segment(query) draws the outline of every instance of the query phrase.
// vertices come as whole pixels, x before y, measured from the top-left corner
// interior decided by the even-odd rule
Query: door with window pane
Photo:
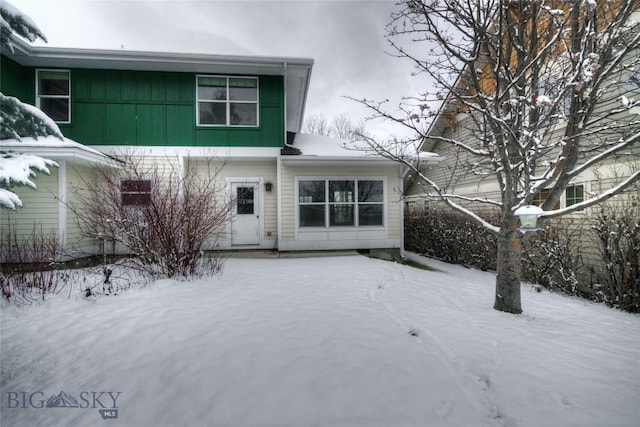
[[[260,225],[259,182],[233,182],[231,185],[231,193],[233,204],[231,224],[231,245],[259,245],[261,242]]]

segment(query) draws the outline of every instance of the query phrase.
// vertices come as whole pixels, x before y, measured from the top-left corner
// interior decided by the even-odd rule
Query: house
[[[405,170],[392,161],[343,148],[340,141],[300,134],[313,64],[312,58],[258,57],[37,47],[16,41],[14,52],[1,52],[1,91],[38,107],[54,119],[67,139],[44,138],[0,142],[0,149],[33,153],[56,161],[59,166],[46,175],[39,173],[35,181],[39,190],[18,189],[25,207],[0,213],[0,225],[5,235],[12,229],[24,236],[36,229],[55,233],[67,258],[78,258],[97,253],[100,241],[80,234],[75,216],[68,206],[74,202],[70,188],[96,178],[96,167],[118,167],[118,156],[132,153],[155,165],[175,162],[181,169],[186,165],[205,168],[210,159],[224,159],[224,167],[218,179],[223,180],[229,200],[242,200],[243,206],[235,206],[222,239],[208,249],[302,251],[360,249],[383,249],[403,251],[403,204],[400,197]],[[144,188],[144,183],[124,183],[123,203],[130,188]]]
[[[627,269],[626,260],[603,262],[602,247],[608,236],[596,236],[593,220],[602,207],[589,204],[620,183],[634,177],[640,166],[640,145],[637,141],[640,108],[631,101],[640,99],[640,85],[637,79],[638,51],[638,2],[597,2],[570,3],[558,1],[545,3],[541,8],[529,8],[526,3],[513,4],[495,19],[495,27],[483,33],[484,26],[479,26],[477,45],[495,46],[482,51],[468,63],[449,92],[420,146],[422,150],[437,153],[445,159],[437,168],[425,167],[422,171],[427,179],[438,186],[442,194],[455,195],[455,202],[487,219],[499,211],[514,224],[514,217],[503,214],[519,206],[532,204],[544,207],[546,216],[563,218],[560,229],[574,231],[576,252],[584,268],[581,279],[586,284],[599,283],[614,263],[624,271],[622,282],[630,283],[631,269],[637,270],[637,252],[629,251],[631,261]],[[437,201],[438,197],[413,174],[405,180],[407,200],[413,209],[448,209]],[[625,210],[633,212],[633,199],[638,193],[637,183],[618,197],[607,200],[603,206],[619,215]],[[628,8],[629,22],[619,31],[604,34],[596,33],[609,28],[604,23],[615,21],[623,8]],[[613,70],[602,79],[594,70]],[[611,52],[625,52],[624,60],[616,58]],[[579,48],[580,34],[590,34]],[[531,55],[524,55],[520,47],[525,45]],[[582,24],[593,31],[581,33]],[[511,32],[503,29],[518,27],[518,31]],[[557,33],[556,45],[550,42]],[[572,44],[566,42],[568,37],[573,37]]]

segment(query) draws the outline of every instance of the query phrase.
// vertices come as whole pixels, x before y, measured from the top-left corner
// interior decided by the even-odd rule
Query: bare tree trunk
[[[511,212],[503,213],[501,220],[502,224],[498,240],[497,268],[496,291],[494,309],[505,312],[517,314],[522,313],[521,302],[520,282],[522,269],[521,265],[522,245],[520,233],[517,228],[518,219]]]

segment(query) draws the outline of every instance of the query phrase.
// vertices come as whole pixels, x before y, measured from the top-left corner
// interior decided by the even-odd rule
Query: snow
[[[0,207],[5,207],[5,208],[14,210],[22,206],[22,202],[16,194],[8,190],[0,188]]]
[[[19,28],[12,28],[10,24],[2,17],[0,17],[0,26],[3,30],[3,35],[6,33],[11,34],[5,42],[9,48],[13,53],[13,46],[11,38],[13,35],[13,30],[17,31],[27,39],[28,41],[33,42],[39,37],[46,41],[42,33],[36,24],[29,16],[24,14],[17,8],[5,0],[3,0],[0,5],[6,14],[19,25]]]
[[[116,407],[119,425],[136,426],[216,425],[413,426],[498,426],[502,427],[575,426],[640,426],[640,316],[614,310],[581,299],[569,298],[523,286],[523,316],[492,310],[495,275],[412,256],[440,270],[433,272],[359,256],[293,259],[228,259],[222,276],[185,283],[163,280],[142,289],[131,289],[119,295],[85,300],[77,288],[69,296],[57,295],[32,306],[2,305],[2,426],[75,425],[101,425]],[[60,408],[30,408],[29,393],[37,392],[34,402],[64,401],[73,403]],[[27,392],[25,408],[15,407],[22,394]],[[99,404],[87,407],[97,395]]]
[[[366,158],[377,157],[382,158],[382,156],[378,156],[373,153],[373,149],[364,141],[353,141],[331,138],[329,137],[302,133],[296,135],[293,146],[301,151],[302,155],[308,156],[329,157],[343,158],[346,157],[354,158],[361,157]],[[429,152],[419,152],[421,158],[434,157],[438,157],[437,154]]]
[[[550,106],[553,104],[551,100],[548,96],[544,95],[538,95],[535,99],[535,105],[538,107]]]
[[[4,185],[8,187],[14,184],[25,185],[35,189],[37,188],[35,183],[30,178],[37,176],[34,169],[50,175],[49,166],[57,166],[56,162],[36,156],[22,153],[5,152],[0,151],[0,185]]]
[[[23,137],[19,140],[13,139],[9,139],[1,140],[0,144],[3,149],[9,148],[14,150],[35,149],[41,150],[51,148],[60,149],[62,148],[75,149],[96,155],[97,156],[104,156],[104,154],[99,151],[68,138],[64,137],[61,139],[55,136],[41,136],[36,139],[32,137]]]
[[[362,157],[366,154],[362,150],[368,147],[363,143],[358,144],[347,140],[337,139],[324,136],[305,134],[297,134],[295,138],[293,146],[299,149],[303,155],[326,157]]]

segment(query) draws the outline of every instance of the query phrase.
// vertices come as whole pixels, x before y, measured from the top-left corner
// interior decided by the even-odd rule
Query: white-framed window
[[[575,185],[570,185],[566,187],[565,192],[565,206],[570,206],[579,203],[583,202],[585,199],[584,195],[585,191],[583,184],[573,184]]]
[[[384,180],[377,178],[349,179],[337,178],[333,179],[319,178],[302,178],[297,181],[299,227],[323,227],[327,228],[340,227],[351,227],[384,226]]]
[[[258,127],[258,77],[235,77],[199,75],[196,78],[197,114],[197,126],[241,126]]]
[[[574,185],[569,185],[565,188],[564,207],[567,207],[579,203],[583,202],[585,199],[585,188],[584,184],[572,184]],[[533,204],[537,206],[541,206],[548,197],[552,189],[544,189],[534,196],[533,200]],[[561,205],[559,200],[552,209],[560,209]]]
[[[36,70],[36,106],[57,123],[71,123],[70,78],[70,71],[66,70]]]
[[[152,187],[151,180],[134,178],[136,179],[122,179],[120,182],[121,201],[123,206],[142,206],[151,204],[152,194]]]

